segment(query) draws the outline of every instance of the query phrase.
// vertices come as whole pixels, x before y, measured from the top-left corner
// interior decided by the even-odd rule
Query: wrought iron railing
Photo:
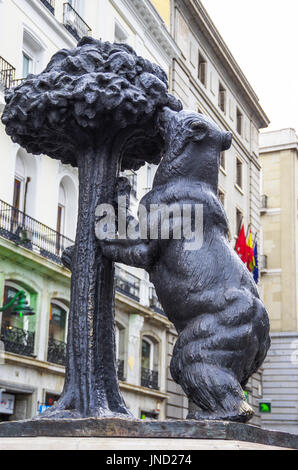
[[[1,341],[4,343],[5,351],[25,356],[34,356],[34,349],[35,333],[18,328],[8,325],[2,325],[1,332]]]
[[[12,85],[10,86],[15,87],[21,84],[25,79],[26,78],[19,78],[21,79],[16,79],[12,81]]]
[[[49,10],[53,15],[55,11],[55,0],[41,0],[41,1]]]
[[[15,79],[15,73],[16,69],[3,58],[0,55],[0,86],[4,89],[9,88],[13,86],[13,82]]]
[[[42,256],[51,260],[62,265],[61,256],[64,249],[74,244],[73,241],[36,220],[26,214],[1,200],[0,201],[0,236],[4,237],[26,248],[38,253]]]
[[[53,337],[49,337],[48,348],[47,361],[52,363],[59,364],[65,366],[66,362],[66,343],[61,341],[55,340]]]
[[[140,301],[140,279],[124,270],[116,266],[115,273],[115,279],[116,289],[122,293],[130,297],[135,300]]]
[[[124,360],[120,359],[118,359],[117,362],[117,371],[118,379],[122,381],[126,380],[125,379],[124,372]]]
[[[165,314],[157,296],[156,292],[154,287],[150,287],[149,290],[149,299],[150,307],[155,311],[160,314],[165,315]]]
[[[159,388],[158,385],[158,372],[149,369],[143,368],[141,370],[141,385],[148,388],[155,389],[157,390]]]
[[[91,35],[91,29],[72,6],[68,3],[64,3],[63,18],[63,23],[66,29],[79,41],[82,37],[86,36]]]

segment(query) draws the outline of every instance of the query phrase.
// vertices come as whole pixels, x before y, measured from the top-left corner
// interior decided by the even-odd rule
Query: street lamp
[[[0,312],[4,311],[10,307],[14,305],[17,299],[18,301],[11,314],[19,315],[20,317],[27,316],[35,315],[35,313],[29,305],[28,301],[26,299],[26,295],[24,291],[18,291],[8,304],[0,308]]]

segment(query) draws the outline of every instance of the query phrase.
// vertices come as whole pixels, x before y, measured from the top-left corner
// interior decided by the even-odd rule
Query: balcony
[[[35,333],[18,328],[10,326],[2,325],[0,338],[4,345],[5,351],[13,353],[24,356],[30,356],[34,357],[34,347]]]
[[[64,249],[74,244],[73,241],[43,224],[24,213],[1,200],[0,201],[0,235],[18,245],[28,249],[58,264],[62,265],[61,256],[64,250]]]
[[[55,0],[40,0],[53,15],[54,15],[55,11]]]
[[[123,381],[125,380],[124,371],[124,360],[120,359],[118,359],[117,362],[117,370],[118,380]]]
[[[21,79],[16,79],[12,81],[12,87],[15,87],[21,84],[25,79],[26,78],[19,78]]]
[[[56,340],[52,337],[49,338],[48,346],[48,350],[47,361],[55,364],[59,364],[63,366],[65,366],[66,362],[66,343],[61,341]]]
[[[159,389],[158,384],[158,372],[149,369],[143,368],[141,370],[141,385],[144,387],[153,389],[157,390]]]
[[[116,289],[120,292],[137,301],[141,300],[140,299],[140,279],[124,270],[116,266],[115,273],[115,279]]]
[[[91,35],[91,29],[75,10],[69,3],[64,3],[63,10],[63,23],[65,27],[73,36],[78,42],[81,38],[85,36]]]
[[[4,90],[13,86],[13,83],[15,79],[15,75],[16,69],[0,56],[0,89]]]
[[[156,312],[165,316],[165,314],[159,301],[154,287],[150,287],[149,294],[149,303],[151,308]]]

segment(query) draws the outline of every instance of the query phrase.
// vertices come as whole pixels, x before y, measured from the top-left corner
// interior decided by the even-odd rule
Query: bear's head
[[[230,148],[232,141],[232,133],[223,131],[210,119],[205,115],[191,111],[183,110],[179,112],[175,112],[168,108],[164,108],[159,117],[159,126],[165,142],[165,152],[156,175],[155,184],[161,184],[174,177],[189,177],[204,181],[212,185],[217,191],[218,172],[220,161],[220,153]]]

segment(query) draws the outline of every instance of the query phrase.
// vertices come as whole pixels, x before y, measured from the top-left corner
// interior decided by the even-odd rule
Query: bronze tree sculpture
[[[143,268],[147,270],[154,285],[160,302],[167,316],[174,324],[179,334],[174,350],[170,368],[172,376],[198,408],[188,414],[188,418],[201,419],[216,419],[246,422],[253,416],[253,410],[246,401],[242,390],[249,378],[263,363],[270,345],[268,316],[265,308],[259,297],[253,278],[228,241],[228,223],[224,209],[217,195],[220,153],[231,146],[232,136],[231,132],[223,132],[209,119],[201,114],[183,111],[177,112],[166,108],[160,116],[160,127],[165,139],[165,153],[154,178],[152,190],[144,196],[140,203],[146,210],[146,218],[158,220],[151,207],[165,206],[173,211],[168,237],[163,238],[160,230],[156,238],[148,237],[146,230],[140,230],[139,238],[116,239],[112,238],[99,241],[104,254],[112,260]],[[183,220],[177,213],[177,204],[181,211],[186,204],[203,207],[202,234],[201,243],[191,249],[183,231],[180,237],[175,237],[175,225]],[[195,226],[195,211],[191,211],[189,217]],[[150,220],[146,220],[146,229],[151,226]],[[145,223],[143,214],[140,223]]]
[[[44,154],[79,168],[79,208],[75,248],[64,256],[65,263],[72,264],[71,299],[67,346],[67,359],[65,385],[61,398],[52,409],[46,411],[41,417],[65,418],[112,416],[116,414],[130,415],[121,396],[117,380],[114,338],[114,272],[113,263],[102,255],[97,243],[94,230],[96,208],[99,203],[113,203],[117,177],[120,169],[137,169],[147,161],[156,163],[160,160],[163,140],[156,125],[156,115],[165,105],[179,111],[181,104],[168,93],[167,77],[159,67],[140,57],[127,45],[108,43],[85,37],[71,50],[62,50],[55,54],[44,71],[38,75],[31,75],[19,86],[7,91],[5,108],[2,119],[11,138],[32,154]]]

